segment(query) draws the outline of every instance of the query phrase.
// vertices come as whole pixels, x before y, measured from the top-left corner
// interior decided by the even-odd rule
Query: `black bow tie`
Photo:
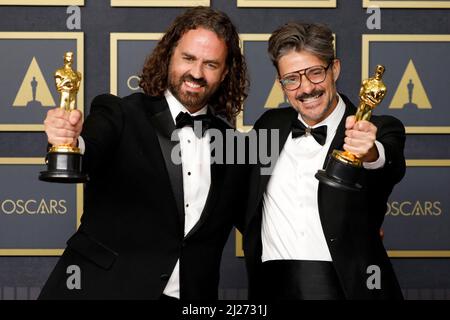
[[[211,116],[207,114],[203,115],[193,116],[186,112],[181,112],[177,115],[176,120],[176,128],[178,129],[182,128],[186,126],[192,127],[194,129],[194,122],[196,121],[200,121],[201,123],[201,128],[202,130],[201,135],[203,136],[207,130],[211,127],[211,120],[212,122]],[[201,138],[200,134],[194,130],[194,132],[199,138]]]
[[[296,138],[302,136],[306,134],[311,134],[318,143],[323,146],[325,144],[327,132],[327,127],[326,125],[315,128],[306,127],[299,119],[295,119],[292,124],[292,138]]]

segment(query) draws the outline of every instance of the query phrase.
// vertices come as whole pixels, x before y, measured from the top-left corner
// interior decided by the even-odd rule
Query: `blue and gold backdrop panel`
[[[31,6],[83,6],[85,1],[83,0],[0,0],[0,5],[4,5]]]
[[[286,7],[305,8],[336,8],[336,0],[237,0],[237,7],[259,7],[280,8]]]
[[[270,34],[241,34],[241,49],[245,56],[251,84],[249,95],[243,106],[244,111],[239,114],[237,120],[237,129],[244,132],[251,129],[255,121],[269,108],[275,108],[284,102],[284,95],[280,86],[277,80],[277,73],[270,60],[267,53],[267,44]]]
[[[363,0],[363,7],[367,8],[368,7],[374,6],[382,8],[450,8],[450,0]]]
[[[374,114],[389,114],[401,119],[408,133],[450,133],[450,119],[448,115],[448,103],[450,99],[450,91],[448,87],[450,80],[450,35],[363,35],[363,79],[380,63],[386,66],[386,72],[383,78],[388,88],[387,94],[383,102],[375,109]]]
[[[113,33],[110,35],[111,47],[111,76],[110,93],[123,97],[130,94],[142,91],[139,87],[139,76],[142,71],[143,66],[146,59],[156,46],[163,33]]]
[[[74,32],[70,33],[35,32],[31,33],[21,32],[0,32],[0,56],[8,59],[0,59],[0,85],[2,92],[0,99],[0,131],[38,131],[43,130],[43,121],[48,110],[59,105],[60,96],[55,87],[54,74],[57,69],[63,66],[63,57],[65,52],[70,51],[75,53],[74,69],[79,70],[84,76],[83,67],[83,33]],[[78,95],[77,108],[83,111],[83,80]]]
[[[82,185],[70,184],[53,184],[42,182],[37,179],[37,173],[45,168],[43,159],[17,158],[0,158],[0,179],[1,183],[0,206],[0,255],[17,256],[37,256],[42,255],[49,256],[62,254],[68,239],[77,229],[82,214],[83,190]]]
[[[111,6],[116,7],[182,7],[203,6],[210,6],[210,0],[111,0]]]
[[[450,181],[450,160],[409,160],[406,175],[399,185],[395,187],[393,192],[388,202],[388,207],[383,225],[384,235],[384,244],[391,257],[450,257],[450,204],[450,189],[441,187]]]

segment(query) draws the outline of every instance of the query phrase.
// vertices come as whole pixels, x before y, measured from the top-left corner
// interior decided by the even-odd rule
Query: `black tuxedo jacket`
[[[91,179],[85,186],[84,211],[79,229],[67,242],[67,247],[41,292],[40,299],[158,299],[163,291],[178,259],[180,259],[180,299],[217,299],[221,255],[233,224],[237,221],[240,210],[246,207],[241,202],[246,178],[240,167],[231,165],[211,164],[211,185],[205,206],[199,221],[188,234],[184,237],[184,211],[182,167],[171,162],[171,150],[177,142],[171,141],[171,135],[175,126],[166,100],[137,93],[122,99],[112,95],[102,95],[95,98],[81,134],[87,147],[83,158],[83,167]],[[81,271],[81,290],[68,290],[66,283],[69,276],[66,272],[69,265],[78,265]],[[231,127],[215,116],[211,126],[223,132]]]
[[[319,212],[322,226],[335,268],[347,299],[402,299],[402,294],[379,233],[385,215],[388,198],[395,184],[401,180],[405,172],[405,162],[403,153],[405,137],[404,127],[399,120],[389,116],[373,116],[370,121],[378,127],[377,140],[382,143],[385,149],[386,162],[383,168],[375,170],[364,170],[366,187],[362,192],[341,191],[322,184],[319,185],[318,196]],[[244,250],[249,278],[249,298],[258,298],[259,288],[265,284],[259,275],[262,249],[261,236],[262,198],[271,176],[260,176],[261,163],[251,169],[249,202],[245,219]],[[255,124],[255,129],[280,129],[280,150],[281,151],[291,130],[291,122],[299,115],[292,107],[267,111]],[[345,96],[341,95],[346,105],[345,115],[340,123],[334,139],[328,152],[329,155],[334,149],[342,150],[345,136],[345,118],[356,113],[356,108]],[[368,289],[366,282],[374,272],[366,269],[372,265],[379,266],[381,273],[381,289]]]

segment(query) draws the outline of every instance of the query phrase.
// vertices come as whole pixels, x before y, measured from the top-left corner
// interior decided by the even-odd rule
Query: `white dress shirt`
[[[179,130],[179,134],[183,180],[184,205],[185,215],[184,236],[186,236],[199,220],[206,202],[207,196],[209,192],[211,179],[210,164],[211,160],[210,149],[210,136],[207,130],[202,138],[198,138],[194,133],[193,128],[187,126]],[[177,298],[180,298],[179,271],[179,260],[178,260],[163,292],[166,295]],[[165,95],[174,123],[177,116],[180,112],[189,112],[169,91],[165,91]],[[84,153],[85,149],[85,143],[81,135],[78,140],[81,152]],[[201,115],[207,113],[207,105],[195,113],[190,114],[193,116]]]
[[[309,133],[293,140],[291,133],[287,139],[268,184],[266,191],[263,196],[263,212],[261,233],[262,237],[262,261],[277,260],[301,260],[332,261],[321,224],[318,208],[318,190],[319,182],[314,176],[317,171],[322,168],[332,141],[335,136],[338,126],[344,115],[346,106],[341,97],[335,109],[327,118],[312,128],[327,125],[327,136],[325,144],[321,146]],[[384,166],[385,158],[383,146],[376,140],[379,156],[375,162],[363,164],[366,169],[376,169]],[[307,126],[299,113],[299,120]]]
[[[183,184],[185,219],[184,234],[185,237],[199,220],[206,202],[207,196],[209,192],[211,179],[210,164],[211,160],[210,147],[210,138],[207,130],[202,138],[198,138],[194,133],[193,128],[186,126],[179,131],[180,146],[183,177]],[[178,260],[170,277],[163,293],[176,298],[180,298],[179,271],[179,260]],[[189,112],[169,91],[165,91],[165,95],[174,122],[179,112]],[[190,114],[193,116],[201,115],[207,113],[207,105],[195,113]]]

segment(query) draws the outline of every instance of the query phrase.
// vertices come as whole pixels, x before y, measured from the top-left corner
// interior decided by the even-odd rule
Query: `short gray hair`
[[[292,51],[298,51],[296,52],[306,51],[316,56],[325,62],[330,63],[335,59],[334,40],[333,33],[327,26],[322,24],[290,22],[282,26],[273,32],[269,40],[268,50],[270,58],[276,69],[278,70],[278,63],[281,57]]]

